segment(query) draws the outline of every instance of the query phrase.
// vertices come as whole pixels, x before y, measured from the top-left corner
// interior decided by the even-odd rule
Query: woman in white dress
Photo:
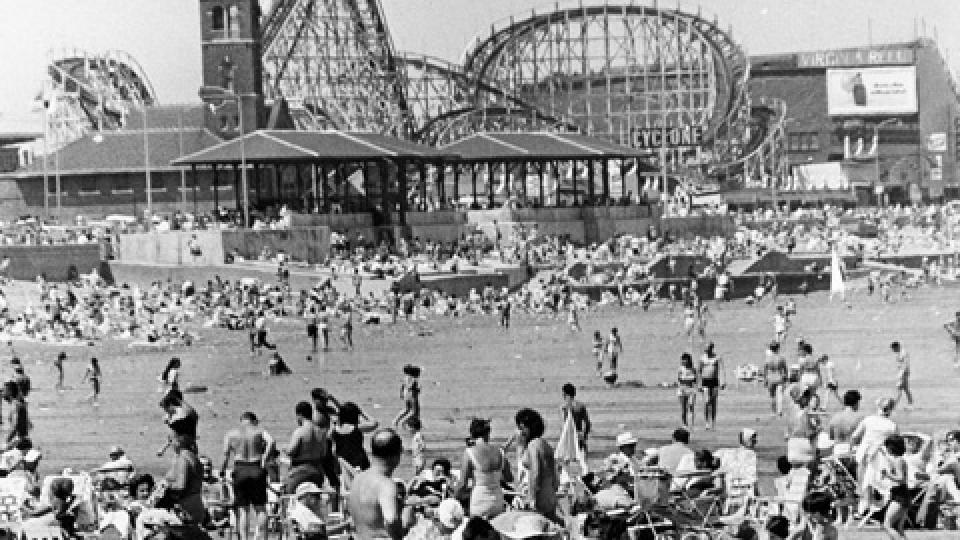
[[[889,418],[895,406],[895,401],[890,398],[882,398],[877,401],[877,414],[864,417],[851,436],[852,443],[857,446],[855,455],[857,464],[857,475],[860,485],[860,512],[865,511],[870,501],[871,487],[879,486],[882,480],[880,472],[883,468],[881,451],[885,440],[891,435],[898,433],[898,426]]]

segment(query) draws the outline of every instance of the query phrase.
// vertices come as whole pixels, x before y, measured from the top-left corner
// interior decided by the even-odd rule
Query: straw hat
[[[633,445],[637,444],[638,442],[637,438],[629,431],[618,434],[616,438],[616,446],[619,447]]]

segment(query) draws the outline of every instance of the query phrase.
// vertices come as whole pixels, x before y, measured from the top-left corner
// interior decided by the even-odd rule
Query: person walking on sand
[[[421,388],[419,382],[419,378],[421,374],[421,369],[417,366],[408,364],[403,367],[403,372],[405,376],[404,382],[401,386],[401,397],[404,404],[404,409],[400,411],[393,421],[394,426],[399,427],[403,426],[411,420],[415,418],[419,421],[420,411],[420,406],[419,397]]]
[[[896,397],[894,399],[895,405],[899,405],[901,397],[905,395],[907,399],[907,408],[913,407],[914,402],[909,383],[910,373],[910,362],[909,355],[904,351],[900,342],[895,341],[890,344],[891,351],[894,353],[897,367]]]
[[[53,369],[57,372],[57,380],[56,389],[61,390],[64,388],[63,379],[64,381],[64,369],[63,364],[67,357],[67,352],[61,351],[52,365]]]
[[[601,332],[598,330],[594,332],[593,341],[592,352],[596,365],[597,374],[602,375],[604,356],[604,341]]]
[[[82,383],[88,380],[90,381],[92,392],[88,399],[97,405],[100,392],[102,373],[97,357],[91,357],[90,362],[83,376]]]
[[[606,346],[606,352],[610,362],[610,370],[617,373],[618,365],[618,360],[623,351],[623,347],[621,338],[618,332],[618,328],[613,327],[607,339]]]
[[[960,369],[960,310],[955,315],[955,321],[944,324],[944,327],[953,341],[954,343],[954,368]]]

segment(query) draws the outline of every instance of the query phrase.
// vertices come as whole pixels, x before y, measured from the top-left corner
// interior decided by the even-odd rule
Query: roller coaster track
[[[629,145],[634,128],[699,124],[705,128],[705,155],[711,158],[710,166],[749,175],[780,169],[784,130],[782,104],[752,105],[748,94],[749,60],[728,32],[698,13],[638,5],[598,5],[567,8],[500,23],[465,51],[460,65],[428,56],[396,52],[378,0],[279,0],[263,21],[264,72],[269,86],[267,98],[286,98],[300,128],[368,129],[439,145],[482,130],[575,130]]]
[[[320,121],[322,127],[371,130],[407,137],[412,130],[402,75],[396,63],[393,44],[378,0],[282,0],[276,3],[264,20],[261,38],[263,45],[263,63],[268,99],[282,97],[294,107],[305,109],[298,114]]]
[[[133,109],[157,103],[155,90],[137,61],[124,51],[111,51],[95,54],[80,50],[69,50],[51,54],[47,67],[49,94],[56,102],[48,116],[48,124],[57,145],[65,145],[92,130],[121,129],[128,113]]]
[[[518,122],[525,123],[527,129],[531,129],[530,121],[543,128],[579,131],[579,127],[571,121],[546,114],[533,105],[485,81],[473,78],[453,63],[438,58],[403,52],[397,59],[399,67],[404,71],[408,85],[407,94],[416,127],[413,136],[414,140],[434,145],[447,143],[472,133],[481,127],[519,130]]]

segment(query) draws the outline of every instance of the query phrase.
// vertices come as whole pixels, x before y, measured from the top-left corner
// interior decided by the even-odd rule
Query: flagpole
[[[50,214],[49,203],[49,186],[48,163],[48,144],[49,130],[47,114],[47,103],[42,102],[43,144],[43,178],[44,200],[44,219],[49,218]]]

